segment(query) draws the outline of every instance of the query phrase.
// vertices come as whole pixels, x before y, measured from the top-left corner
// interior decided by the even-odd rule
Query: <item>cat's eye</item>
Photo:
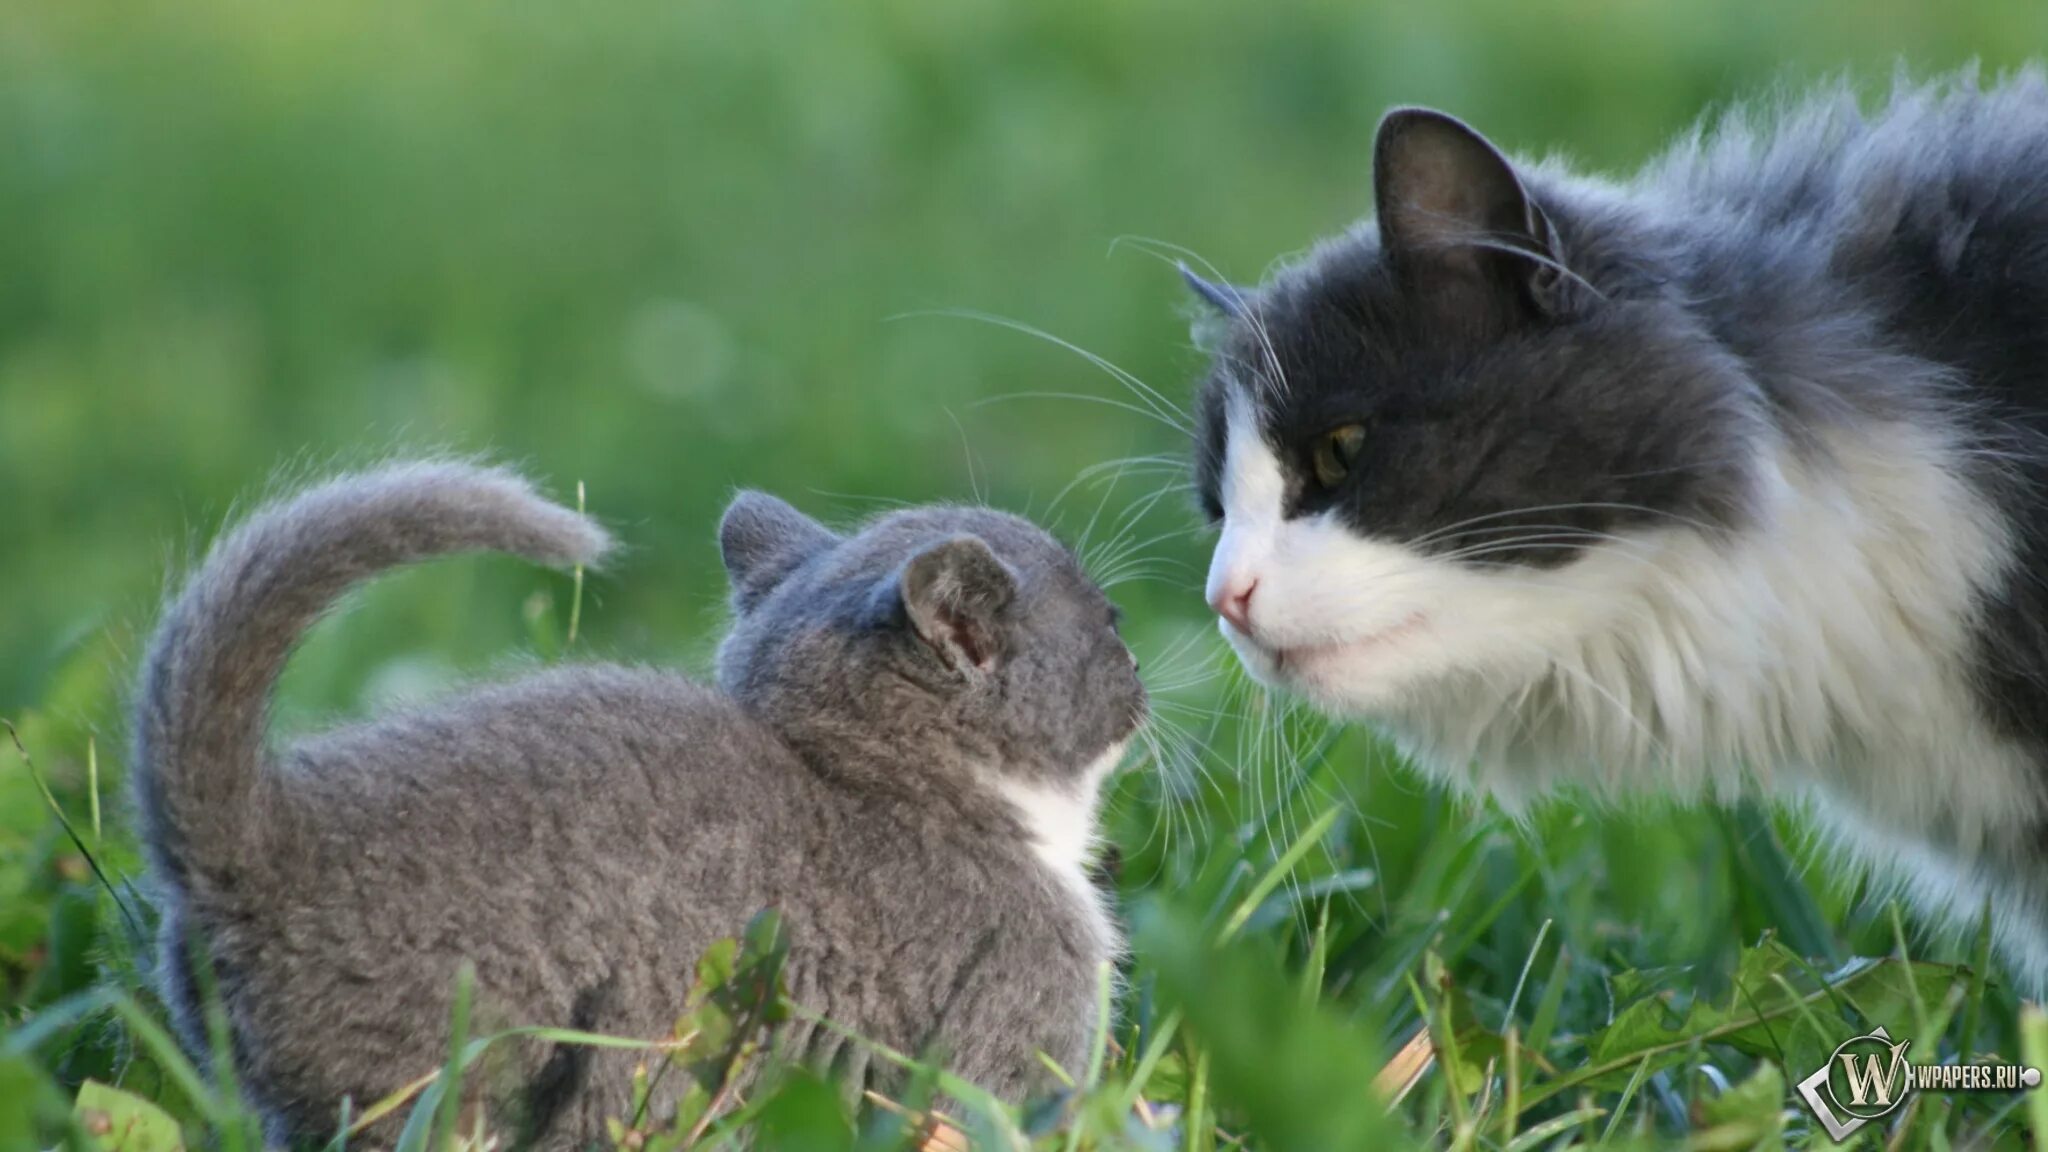
[[[1363,447],[1366,437],[1366,430],[1363,424],[1348,424],[1332,430],[1317,440],[1312,456],[1313,471],[1319,484],[1326,489],[1333,488],[1345,479]]]

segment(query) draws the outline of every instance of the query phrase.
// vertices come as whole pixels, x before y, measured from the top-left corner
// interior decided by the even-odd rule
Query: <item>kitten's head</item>
[[[718,680],[728,693],[795,743],[827,757],[996,770],[1017,783],[1094,788],[1146,715],[1147,702],[1134,659],[1117,634],[1116,610],[1068,549],[1035,525],[1012,515],[976,507],[936,506],[887,513],[842,537],[778,499],[750,491],[734,500],[719,532],[737,620],[718,653]]]
[[[1661,575],[1630,550],[1679,533],[1718,534],[1740,525],[1753,509],[1761,405],[1743,372],[1698,325],[1660,272],[1659,233],[1614,195],[1522,173],[1472,129],[1440,113],[1402,109],[1382,121],[1375,152],[1376,221],[1328,242],[1257,290],[1190,281],[1224,323],[1199,404],[1195,478],[1208,518],[1221,529],[1206,589],[1227,635],[1252,673],[1339,712],[1385,716],[1425,700],[1443,683],[1481,678],[1511,690],[1591,631],[1619,626],[1635,584]]]

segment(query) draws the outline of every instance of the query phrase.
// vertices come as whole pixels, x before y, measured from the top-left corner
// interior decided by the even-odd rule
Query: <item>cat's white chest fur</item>
[[[1028,783],[1000,777],[995,784],[999,793],[1012,805],[1029,838],[1034,855],[1044,865],[1054,883],[1080,906],[1090,931],[1100,945],[1113,950],[1117,941],[1100,892],[1087,873],[1099,836],[1097,820],[1100,790],[1108,775],[1121,760],[1126,745],[1115,744],[1084,770],[1081,779],[1070,785]]]

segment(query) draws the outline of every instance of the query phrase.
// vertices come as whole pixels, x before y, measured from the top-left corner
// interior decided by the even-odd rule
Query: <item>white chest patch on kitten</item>
[[[1114,936],[1100,891],[1087,872],[1098,842],[1097,799],[1104,781],[1121,760],[1127,744],[1121,742],[1109,748],[1086,769],[1077,789],[1002,779],[995,785],[1002,796],[1013,805],[1035,852],[1058,884],[1082,904],[1091,930],[1102,942],[1114,944]]]

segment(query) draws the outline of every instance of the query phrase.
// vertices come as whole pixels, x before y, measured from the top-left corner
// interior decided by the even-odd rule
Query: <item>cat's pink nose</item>
[[[1256,578],[1225,582],[1216,588],[1209,599],[1210,606],[1238,632],[1249,636],[1252,629],[1250,619],[1251,598],[1257,586]]]

